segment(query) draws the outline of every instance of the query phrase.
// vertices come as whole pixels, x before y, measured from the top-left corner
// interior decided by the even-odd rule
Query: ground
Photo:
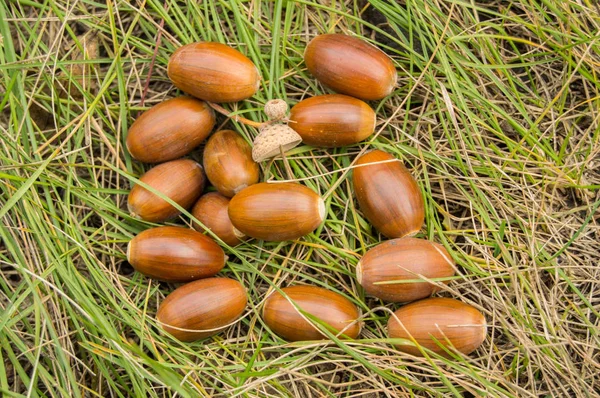
[[[600,255],[598,248],[600,234],[600,9],[594,0],[527,0],[275,1],[237,0],[193,1],[7,0],[0,3],[0,308],[0,390],[3,396],[113,397],[222,396],[274,397],[351,396],[593,396],[600,393]],[[151,225],[131,218],[125,207],[130,186],[150,166],[134,161],[123,146],[128,128],[142,110],[179,94],[165,75],[168,57],[179,45],[200,40],[221,41],[241,50],[259,67],[264,83],[253,99],[226,106],[249,119],[263,121],[262,107],[268,99],[282,98],[292,105],[304,97],[329,92],[307,72],[301,56],[308,40],[327,31],[364,37],[392,56],[400,77],[393,95],[371,104],[378,114],[377,134],[360,144],[331,151],[302,145],[287,154],[289,171],[282,160],[262,164],[263,178],[300,180],[326,198],[327,221],[317,232],[294,242],[272,243],[252,241],[227,251],[230,260],[221,274],[239,280],[248,288],[249,305],[243,319],[223,333],[199,343],[180,343],[161,332],[155,318],[158,305],[176,285],[155,282],[133,271],[124,254],[128,240]],[[455,297],[480,309],[490,324],[484,345],[469,356],[413,358],[394,350],[386,336],[387,317],[400,306],[365,297],[353,274],[359,258],[382,239],[367,223],[355,200],[348,167],[359,152],[372,148],[384,149],[401,159],[416,177],[426,202],[426,221],[418,236],[444,244],[457,264],[457,276],[437,296]],[[362,308],[365,329],[357,341],[286,343],[264,326],[259,310],[270,285],[315,284],[341,293]],[[220,116],[219,126],[234,129],[250,141],[258,131]],[[190,225],[187,213],[173,223]],[[200,160],[201,148],[190,155]]]

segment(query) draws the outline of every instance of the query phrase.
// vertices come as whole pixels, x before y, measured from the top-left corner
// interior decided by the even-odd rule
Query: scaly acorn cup
[[[203,191],[205,179],[202,167],[197,163],[188,159],[181,159],[163,163],[152,168],[141,177],[140,181],[160,192],[184,208],[189,209],[196,201]],[[152,222],[163,222],[179,215],[180,211],[158,196],[139,185],[134,185],[128,197],[128,207],[131,215]]]
[[[340,34],[324,34],[316,37],[309,43],[305,51],[304,59],[308,69],[321,83],[337,92],[365,100],[377,100],[389,95],[393,90],[397,81],[397,74],[396,69],[390,57],[377,48],[358,38]]]
[[[212,239],[199,232],[187,228],[168,226],[163,226],[143,231],[130,241],[127,250],[127,260],[138,272],[155,279],[168,282],[185,282],[213,276],[219,272],[224,266],[227,258],[218,244]]]
[[[473,307],[458,300],[447,298],[429,298],[412,303],[400,308],[388,320],[388,334],[390,338],[400,338],[414,341],[419,345],[446,357],[450,357],[442,347],[454,347],[458,351],[466,355],[477,349],[483,342],[487,334],[487,325],[484,315]],[[422,356],[421,351],[415,345],[401,344],[396,346],[398,350],[417,356]],[[441,343],[441,348],[436,342]]]
[[[233,226],[242,233],[251,237],[268,241],[281,241],[297,239],[313,231],[323,222],[325,215],[325,203],[319,195],[305,186],[295,183],[259,183],[244,189],[234,196],[229,204],[228,213]]]
[[[247,303],[247,294],[245,288],[237,281],[226,278],[207,278],[188,283],[178,288],[168,295],[158,308],[157,317],[163,329],[174,337],[185,342],[189,342],[215,335],[228,325],[240,317],[244,311]]]
[[[291,304],[290,299],[302,310],[326,323],[332,328],[331,333],[336,334],[343,330],[343,335],[350,338],[356,338],[361,332],[360,311],[354,304],[340,294],[315,286],[292,286],[280,290],[288,297],[278,292],[273,292],[266,301],[263,308],[263,319],[272,331],[288,341],[298,341],[327,339],[326,335],[310,322]]]
[[[374,132],[376,121],[376,114],[369,105],[358,99],[344,95],[334,94],[313,97],[303,100],[291,108],[289,126],[299,134],[305,144],[321,147],[340,147],[354,144],[364,140]]]
[[[192,215],[215,234],[228,245],[233,246],[238,244],[247,237],[239,231],[236,231],[232,224],[228,214],[228,208],[230,199],[216,192],[211,192],[201,196],[192,209]],[[193,227],[198,231],[204,230],[198,223],[194,222]]]
[[[212,42],[198,42],[182,46],[173,53],[169,60],[167,73],[174,85],[183,91],[200,99],[213,102],[237,102],[248,98],[254,95],[260,86],[260,76],[257,68],[248,58],[238,51],[224,44]]]
[[[364,154],[356,161],[353,173],[353,181],[355,193],[360,209],[370,223],[381,233],[389,238],[397,238],[418,233],[424,221],[424,203],[422,195],[416,181],[402,163],[389,153],[379,150],[373,150]]]
[[[259,181],[259,165],[252,160],[252,148],[239,134],[231,130],[221,130],[212,135],[209,139],[204,149],[203,160],[204,170],[209,180],[221,194],[228,197],[232,197],[241,190]]]
[[[368,294],[389,302],[409,302],[427,297],[439,290],[434,284],[429,283],[425,279],[418,281],[422,276],[427,279],[444,278],[453,276],[455,272],[455,264],[451,257],[442,245],[422,239],[406,237],[405,238],[389,240],[374,247],[366,253],[356,267],[357,280]],[[446,280],[438,283],[447,283]],[[408,280],[415,282],[402,282]]]
[[[214,112],[207,103],[190,97],[178,97],[163,102],[154,106],[137,118],[129,130],[126,143],[128,151],[137,160],[148,163],[159,163],[179,158],[189,153],[208,137],[215,124],[215,117]]]

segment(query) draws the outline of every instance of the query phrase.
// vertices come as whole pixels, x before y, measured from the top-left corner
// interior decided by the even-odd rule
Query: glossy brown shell
[[[180,287],[167,296],[158,309],[157,318],[164,330],[179,340],[189,342],[217,334],[225,327],[240,317],[244,311],[247,303],[247,296],[245,288],[237,281],[226,278],[208,278],[191,282]]]
[[[356,161],[353,173],[353,181],[356,197],[362,212],[369,222],[381,233],[389,238],[399,238],[407,235],[411,235],[419,231],[424,221],[424,204],[422,195],[416,181],[403,164],[390,154],[380,150],[373,150],[363,155]]]
[[[291,108],[289,126],[297,132],[302,138],[304,143],[315,146],[326,147],[340,147],[357,143],[367,138],[374,132],[376,121],[376,114],[369,105],[358,99],[338,94],[311,97],[300,102]]]
[[[252,160],[252,148],[237,132],[230,130],[223,130],[217,132],[210,137],[204,149],[203,162],[205,173],[212,184],[223,196],[232,197],[241,190],[259,181],[259,165]]]
[[[409,302],[427,297],[439,290],[436,286],[422,279],[420,275],[427,279],[446,278],[454,275],[455,269],[455,264],[451,257],[442,245],[422,239],[405,237],[401,239],[395,239],[384,242],[369,250],[363,257],[357,266],[356,272],[358,281],[368,294],[389,302]],[[413,282],[401,283],[409,280],[422,280]],[[381,284],[386,282],[399,282],[391,284]]]
[[[180,159],[157,165],[144,174],[139,180],[162,193],[185,209],[189,209],[196,201],[201,194],[205,183],[205,179],[202,168],[198,163],[188,159]],[[133,216],[152,222],[163,222],[180,214],[179,210],[158,196],[139,185],[135,185],[130,192],[128,199],[128,207]]]
[[[322,222],[325,216],[325,209],[323,200],[313,191],[305,186],[295,183],[259,183],[246,188],[233,197],[229,205],[228,212],[231,221],[235,228],[248,236],[269,241],[281,241],[297,239],[315,230]]]
[[[199,42],[185,45],[176,50],[170,58],[168,65],[168,76],[176,87],[189,94],[204,100],[214,102],[237,102],[253,96],[260,86],[260,76],[257,68],[248,58],[238,51],[224,44],[212,42]]]
[[[487,332],[487,326],[485,318],[476,308],[457,300],[448,298],[430,298],[412,303],[402,307],[388,320],[388,329],[389,337],[394,338],[413,339],[421,346],[443,355],[448,356],[440,346],[436,343],[434,339],[438,340],[444,347],[454,346],[458,351],[464,354],[469,354],[478,348],[484,342]],[[406,345],[396,345],[399,350],[418,356],[423,356],[416,346]]]
[[[289,298],[303,311],[325,322],[335,330],[334,334],[343,330],[343,335],[350,338],[356,338],[361,331],[360,311],[353,303],[341,295],[323,288],[312,286],[295,286],[282,289],[287,298],[278,292],[272,293],[265,302],[263,309],[263,319],[271,330],[283,338],[290,341],[318,340],[327,338],[318,328],[304,318],[302,314],[290,303]]]
[[[358,38],[340,34],[324,34],[316,37],[309,43],[305,51],[304,59],[308,69],[321,83],[337,92],[366,100],[377,100],[389,95],[393,90],[397,81],[397,72],[392,60],[383,52],[377,48]]]
[[[214,240],[196,231],[186,228],[167,226],[163,226],[143,231],[130,241],[127,251],[127,258],[130,264],[139,272],[149,277],[163,281],[172,282],[186,282],[215,275],[224,267],[226,259],[224,252]]]
[[[245,236],[239,232],[237,236],[228,214],[228,207],[230,199],[216,192],[211,192],[201,196],[192,209],[192,215],[196,218],[228,245],[234,246],[240,243]],[[197,223],[193,223],[193,227],[200,232],[204,229]]]
[[[214,113],[207,103],[190,97],[177,97],[157,104],[138,117],[129,130],[126,143],[128,151],[137,160],[149,163],[159,163],[179,158],[189,153],[208,137],[215,124],[215,118]]]

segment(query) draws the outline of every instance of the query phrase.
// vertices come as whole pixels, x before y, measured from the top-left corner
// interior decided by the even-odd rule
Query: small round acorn
[[[201,196],[192,209],[192,215],[200,221],[205,226],[209,229],[228,245],[233,246],[237,245],[247,237],[242,233],[234,228],[228,214],[228,207],[230,199],[216,192],[211,192]],[[202,227],[197,223],[193,223],[193,227],[198,231],[203,231]]]

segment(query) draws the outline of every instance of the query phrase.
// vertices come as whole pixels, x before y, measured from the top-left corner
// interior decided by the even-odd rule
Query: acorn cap
[[[265,105],[264,111],[267,116],[270,120],[281,120],[285,118],[288,110],[288,104],[283,100],[281,99],[269,100]]]
[[[261,127],[259,135],[255,138],[252,153],[253,160],[258,163],[277,156],[281,154],[281,152],[286,152],[300,144],[302,140],[301,136],[288,126],[284,124],[274,124]]]

